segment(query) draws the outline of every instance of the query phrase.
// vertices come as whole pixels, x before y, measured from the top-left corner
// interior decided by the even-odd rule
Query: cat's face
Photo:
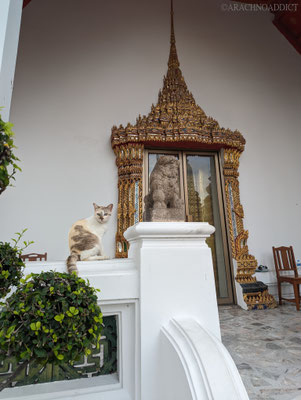
[[[107,223],[111,215],[113,207],[113,204],[111,204],[107,206],[98,206],[97,204],[93,203],[94,209],[94,216],[99,223]]]

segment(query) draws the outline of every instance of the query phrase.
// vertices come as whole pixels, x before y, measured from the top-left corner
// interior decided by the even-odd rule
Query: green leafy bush
[[[13,140],[12,124],[8,122],[6,124],[2,119],[0,114],[0,194],[11,184],[11,180],[16,178],[14,176],[17,170],[21,171],[20,167],[16,164],[20,160],[13,154],[13,150],[15,147]]]
[[[18,285],[22,276],[22,272],[25,265],[21,258],[22,251],[34,242],[23,242],[23,247],[19,247],[18,245],[23,235],[26,231],[26,228],[20,233],[16,233],[17,237],[12,239],[14,244],[12,245],[9,243],[0,241],[0,298],[5,297],[9,292],[12,287]]]
[[[4,385],[0,386],[0,390],[12,382],[15,376],[30,362],[37,362],[41,364],[51,363],[60,364],[77,360],[83,354],[91,354],[89,347],[93,344],[99,347],[99,342],[103,326],[101,310],[97,304],[97,291],[76,274],[69,274],[50,271],[37,274],[30,274],[25,279],[21,279],[21,284],[16,291],[6,301],[0,315],[0,361],[10,356],[15,357],[19,362],[23,362],[20,366]]]

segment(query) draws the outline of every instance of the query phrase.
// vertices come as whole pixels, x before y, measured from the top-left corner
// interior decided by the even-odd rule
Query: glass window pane
[[[190,220],[197,222],[207,222],[216,227],[216,232],[207,239],[207,243],[212,251],[213,264],[215,276],[217,295],[220,298],[226,298],[229,296],[223,243],[222,236],[220,215],[218,199],[216,176],[215,163],[214,156],[187,155],[186,159],[188,206],[188,211],[190,216]]]

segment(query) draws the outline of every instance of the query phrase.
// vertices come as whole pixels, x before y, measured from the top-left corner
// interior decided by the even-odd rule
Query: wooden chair
[[[301,277],[299,277],[293,250],[292,246],[288,247],[281,246],[277,248],[273,247],[273,253],[275,266],[277,277],[278,284],[279,304],[280,305],[282,304],[282,300],[294,302],[298,311],[299,311],[300,307],[300,297],[299,286],[301,283]],[[281,294],[281,282],[287,282],[293,285],[295,298],[291,299],[283,298]]]
[[[47,261],[47,252],[43,254],[33,253],[32,253],[21,255],[22,262],[23,261]]]

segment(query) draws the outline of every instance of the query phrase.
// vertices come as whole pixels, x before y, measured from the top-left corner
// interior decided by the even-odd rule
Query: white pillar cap
[[[132,226],[127,229],[124,234],[124,237],[130,242],[139,238],[179,238],[183,237],[188,238],[206,238],[210,236],[216,230],[213,226],[206,222],[140,222]]]

